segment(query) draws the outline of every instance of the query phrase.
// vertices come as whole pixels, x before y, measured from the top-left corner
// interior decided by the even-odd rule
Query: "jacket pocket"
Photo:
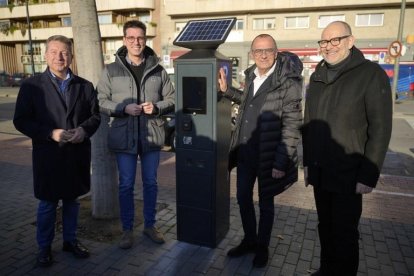
[[[149,142],[151,147],[162,147],[164,144],[165,136],[164,125],[164,121],[160,118],[149,119]]]
[[[111,150],[126,150],[128,147],[128,118],[120,118],[122,119],[115,118],[113,122],[110,124],[108,134],[108,148]]]

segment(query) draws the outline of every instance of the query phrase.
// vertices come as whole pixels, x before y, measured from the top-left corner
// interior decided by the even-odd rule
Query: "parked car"
[[[12,78],[11,86],[13,87],[18,86],[20,86],[23,81],[26,77],[27,76],[23,73],[16,73],[11,76]]]
[[[12,75],[9,74],[3,71],[4,72],[0,72],[0,87],[15,87],[20,86],[22,82],[25,78],[26,77],[24,73],[16,73]]]

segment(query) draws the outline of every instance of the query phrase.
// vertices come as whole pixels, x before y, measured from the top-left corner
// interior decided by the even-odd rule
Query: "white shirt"
[[[260,87],[270,75],[274,72],[276,64],[276,60],[273,66],[272,66],[268,72],[263,75],[260,76],[259,71],[257,67],[256,68],[254,71],[254,73],[256,76],[253,82],[254,84],[254,88],[253,95],[255,95],[257,91],[258,91]]]

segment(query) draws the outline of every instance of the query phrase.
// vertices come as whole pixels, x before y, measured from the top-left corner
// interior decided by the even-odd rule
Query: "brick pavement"
[[[271,239],[269,265],[263,269],[253,269],[251,265],[253,255],[230,259],[226,257],[226,252],[232,247],[238,244],[243,234],[235,196],[235,173],[231,178],[231,196],[230,229],[223,241],[214,249],[189,244],[177,241],[176,236],[175,154],[163,151],[159,174],[159,202],[167,204],[167,208],[158,213],[158,225],[168,241],[162,245],[154,244],[141,235],[142,225],[138,225],[135,230],[136,241],[133,248],[125,251],[118,248],[116,244],[82,240],[92,253],[90,259],[80,260],[74,259],[72,255],[61,251],[62,238],[60,234],[56,235],[53,250],[55,262],[51,268],[34,268],[34,262],[37,251],[34,226],[37,202],[32,195],[31,148],[30,141],[11,129],[4,131],[3,126],[10,128],[10,122],[0,122],[0,275],[192,275],[307,275],[318,268],[320,247],[317,235],[317,218],[311,188],[305,188],[302,179],[288,190],[276,198],[276,217]],[[364,196],[364,209],[361,221],[360,264],[358,275],[414,275],[414,177],[382,175],[375,193]],[[137,198],[142,198],[141,189],[137,187]]]

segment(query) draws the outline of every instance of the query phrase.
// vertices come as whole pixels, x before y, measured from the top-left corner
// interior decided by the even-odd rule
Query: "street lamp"
[[[35,73],[35,69],[33,55],[33,49],[32,44],[31,31],[30,20],[28,4],[29,0],[26,0],[26,14],[28,27],[29,43],[29,51],[31,58],[32,75],[36,74]]]

